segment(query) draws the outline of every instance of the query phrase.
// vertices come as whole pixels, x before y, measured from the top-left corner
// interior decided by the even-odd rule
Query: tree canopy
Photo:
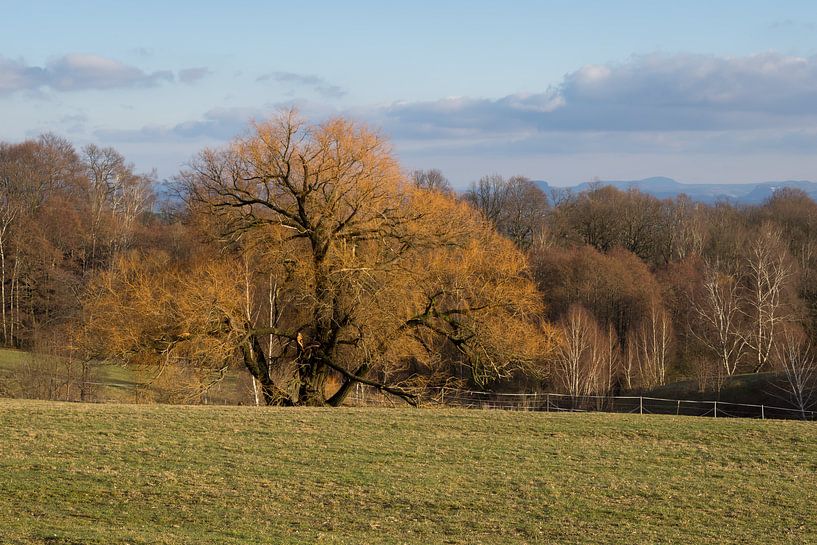
[[[413,388],[437,380],[445,381],[466,368],[468,379],[483,384],[538,365],[545,348],[540,334],[541,302],[527,272],[526,258],[471,208],[443,192],[419,188],[403,176],[386,143],[376,133],[341,118],[311,125],[289,112],[254,127],[254,132],[223,149],[203,151],[179,178],[179,187],[200,234],[216,244],[185,264],[160,255],[124,258],[98,281],[93,302],[93,337],[99,339],[99,357],[175,363],[216,372],[238,362],[261,384],[266,403],[290,405],[338,405],[354,383],[364,383],[414,403]]]

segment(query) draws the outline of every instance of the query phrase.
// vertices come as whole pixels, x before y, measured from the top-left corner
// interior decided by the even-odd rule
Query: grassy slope
[[[185,543],[573,543],[817,543],[817,426],[808,423],[649,416],[370,409],[316,410],[68,404],[0,399],[0,543],[22,544]]]
[[[713,390],[700,391],[696,381],[689,380],[672,383],[658,387],[644,394],[648,396],[690,400],[717,400],[734,403],[761,404],[784,407],[793,407],[790,402],[790,397],[787,393],[785,378],[781,373],[763,373],[735,375],[726,379],[720,392]]]
[[[8,349],[0,348],[0,373],[5,372],[9,373],[17,370],[21,366],[22,366],[28,353],[20,350]]]
[[[19,373],[27,366],[31,364],[33,358],[37,357],[44,358],[49,358],[49,356],[37,356],[29,352],[14,349],[0,348],[0,379],[6,378],[10,378]],[[137,380],[133,372],[129,369],[123,367],[111,365],[105,365],[96,367],[93,379],[96,380],[114,383],[120,383],[126,386],[132,386]],[[64,369],[59,367],[60,379],[64,373]]]
[[[96,384],[92,388],[90,400],[98,402],[109,401],[127,403],[142,402],[146,399],[156,399],[156,387],[150,385],[144,386],[158,373],[155,368],[145,369],[115,365],[95,365],[92,370],[90,381]],[[20,350],[0,348],[0,396],[20,397],[24,398],[37,397],[46,397],[42,394],[33,394],[20,384],[20,378],[25,382],[26,372],[45,380],[50,376],[57,385],[66,382],[67,370],[65,365],[46,365],[55,361],[52,356],[36,354]],[[249,375],[239,370],[228,371],[227,376],[209,392],[208,402],[216,404],[247,404],[251,402],[251,385]],[[74,365],[71,376],[74,382],[71,388],[72,400],[79,399],[78,375],[80,366]],[[65,389],[60,389],[55,395],[55,399],[65,400]],[[140,390],[137,397],[137,386]]]

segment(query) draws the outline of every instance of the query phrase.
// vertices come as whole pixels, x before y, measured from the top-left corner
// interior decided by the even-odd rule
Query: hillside
[[[0,400],[0,542],[5,544],[214,543],[457,543],[461,544],[556,543],[815,543],[817,535],[812,523],[817,517],[817,426],[803,423],[645,416],[376,409],[274,409],[74,404]]]
[[[697,201],[712,204],[718,201],[728,201],[735,204],[754,205],[761,204],[781,188],[786,187],[804,190],[812,199],[817,200],[817,183],[809,181],[800,181],[794,180],[731,184],[719,183],[695,184],[682,183],[668,177],[651,177],[638,180],[600,180],[594,183],[613,186],[621,190],[626,190],[633,188],[661,199],[670,198],[684,194]],[[576,192],[580,192],[590,188],[592,183],[586,182],[567,188],[558,188],[550,185],[544,181],[536,181],[537,186],[546,193],[554,189],[569,189]]]
[[[760,404],[790,408],[796,408],[791,402],[784,375],[780,373],[767,372],[763,373],[741,374],[726,378],[720,391],[710,388],[701,390],[696,380],[687,380],[663,385],[644,393],[644,395],[674,399],[695,400],[717,400],[731,403]]]

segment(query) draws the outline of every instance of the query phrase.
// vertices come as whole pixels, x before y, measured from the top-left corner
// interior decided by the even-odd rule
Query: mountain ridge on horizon
[[[588,190],[592,185],[611,186],[621,190],[635,188],[642,192],[661,199],[676,197],[680,194],[685,194],[694,200],[710,204],[720,201],[727,201],[736,204],[760,204],[769,198],[779,189],[786,187],[801,189],[817,202],[817,182],[805,180],[788,180],[730,184],[726,183],[684,183],[669,177],[656,176],[635,180],[599,180],[591,182],[585,182],[572,186],[553,186],[543,180],[534,180],[534,184],[547,194],[552,190],[569,190],[577,192]]]

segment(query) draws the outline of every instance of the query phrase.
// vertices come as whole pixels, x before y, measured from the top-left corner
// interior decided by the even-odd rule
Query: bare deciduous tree
[[[783,372],[785,379],[785,392],[788,398],[801,413],[802,418],[806,419],[806,413],[814,408],[817,403],[817,358],[808,339],[801,332],[797,332],[787,329],[783,335],[781,341],[775,344],[775,355],[779,365]]]
[[[554,356],[554,375],[561,390],[575,397],[608,392],[610,382],[610,370],[613,364],[611,346],[613,348],[615,336],[605,335],[600,329],[594,317],[585,309],[579,306],[573,306],[558,325],[559,336]]]
[[[454,191],[449,181],[439,169],[430,169],[428,170],[415,170],[410,174],[411,179],[415,186],[421,189],[425,189],[442,193],[449,196],[454,196]]]
[[[472,182],[464,197],[465,201],[472,205],[488,221],[497,226],[500,219],[507,200],[507,184],[505,180],[501,175],[494,174],[481,177],[477,182]]]
[[[750,245],[746,262],[746,293],[744,298],[749,327],[745,337],[746,346],[752,357],[753,372],[758,372],[769,364],[777,332],[788,318],[784,308],[783,296],[786,285],[792,274],[792,270],[787,259],[787,253],[779,231],[771,225],[766,224],[761,227],[759,235]]]
[[[89,207],[90,235],[90,246],[87,266],[92,269],[111,260],[117,251],[122,251],[128,247],[138,217],[147,209],[153,196],[151,188],[155,175],[135,175],[132,165],[127,163],[122,155],[113,148],[102,148],[91,144],[82,149],[83,155],[82,159],[88,182],[87,194]],[[103,250],[102,245],[107,256],[99,255]]]
[[[529,249],[534,240],[542,233],[548,206],[547,196],[528,178],[521,176],[513,176],[507,182],[505,191],[506,195],[502,212],[498,222],[498,228],[500,232],[509,238],[520,248],[524,250]]]
[[[631,349],[638,366],[640,380],[642,387],[651,388],[665,384],[669,365],[670,346],[672,335],[672,327],[670,317],[657,301],[653,301],[647,314],[638,327],[632,332]]]
[[[701,292],[698,297],[691,301],[696,321],[691,327],[692,334],[710,351],[728,377],[736,372],[746,352],[746,342],[741,319],[743,315],[740,308],[739,284],[733,276],[718,272],[713,266],[708,266]]]

